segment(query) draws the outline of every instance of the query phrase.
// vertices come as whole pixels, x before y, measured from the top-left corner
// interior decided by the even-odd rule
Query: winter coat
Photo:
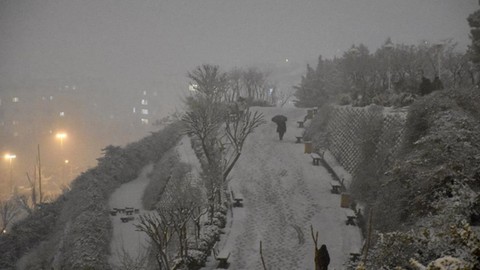
[[[285,133],[286,131],[286,122],[278,122],[277,125],[277,132],[280,133]]]
[[[322,245],[320,249],[318,251],[318,256],[316,262],[320,270],[327,270],[330,262],[330,259],[328,251],[326,247],[326,245]]]

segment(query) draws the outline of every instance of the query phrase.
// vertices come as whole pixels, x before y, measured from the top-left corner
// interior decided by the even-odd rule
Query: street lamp
[[[13,193],[14,188],[13,177],[13,167],[12,160],[16,158],[16,156],[15,154],[11,154],[7,153],[8,154],[5,154],[4,158],[9,161],[10,177],[10,184],[11,190]]]
[[[388,63],[387,78],[388,76],[388,90],[391,90],[391,52],[393,51],[394,47],[394,46],[389,39],[388,41],[384,46],[384,47],[388,53],[387,59]]]
[[[66,139],[67,135],[66,133],[62,132],[61,133],[57,133],[56,136],[56,138],[60,140],[61,147],[63,148],[63,140]]]
[[[62,171],[63,177],[62,176],[63,182],[64,186],[65,185],[67,181],[65,180],[69,178],[69,174],[67,173],[66,172],[67,167],[69,163],[69,160],[67,159],[64,160],[63,173]]]
[[[444,44],[442,43],[437,43],[433,45],[437,53],[437,70],[438,74],[437,75],[440,80],[441,78],[440,79],[441,70],[441,56],[442,50],[444,46]]]

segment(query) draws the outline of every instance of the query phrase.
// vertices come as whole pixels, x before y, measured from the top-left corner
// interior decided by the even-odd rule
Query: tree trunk
[[[242,153],[238,152],[237,153],[234,159],[228,166],[226,170],[224,171],[223,176],[223,183],[225,183],[229,174],[233,168],[235,164],[238,160],[241,154]]]

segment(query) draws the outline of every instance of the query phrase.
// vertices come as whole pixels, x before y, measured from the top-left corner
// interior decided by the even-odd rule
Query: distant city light
[[[188,89],[193,92],[197,91],[198,85],[196,84],[189,84],[189,85]]]
[[[57,133],[56,136],[57,139],[65,139],[67,136],[67,134],[65,133]]]
[[[67,138],[67,134],[65,132],[62,132],[58,133],[54,136],[61,141],[60,142],[61,147],[63,147],[63,140]]]
[[[10,161],[11,163],[12,159],[14,159],[16,158],[16,155],[15,154],[11,154],[7,153],[8,154],[5,154],[4,158]]]

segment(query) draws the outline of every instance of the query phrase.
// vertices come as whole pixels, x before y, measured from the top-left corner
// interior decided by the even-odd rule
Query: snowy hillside
[[[310,224],[319,234],[319,245],[326,244],[331,258],[330,269],[343,269],[342,263],[348,258],[349,253],[362,247],[359,227],[344,224],[346,220],[344,209],[340,207],[340,195],[330,193],[330,182],[332,178],[322,166],[313,166],[310,154],[304,154],[304,145],[295,143],[295,136],[303,131],[297,127],[296,120],[305,117],[306,109],[258,108],[264,113],[267,124],[261,126],[248,138],[240,159],[231,174],[230,188],[237,194],[244,197],[244,208],[233,208],[233,217],[229,216],[231,222],[226,234],[222,239],[221,247],[231,252],[229,269],[262,269],[259,251],[259,242],[263,241],[263,252],[267,266],[273,269],[314,269],[314,246],[310,231]],[[288,117],[286,134],[283,141],[279,141],[275,123],[269,121],[275,114],[283,114]],[[209,266],[204,269],[215,269],[215,263],[212,257]]]

